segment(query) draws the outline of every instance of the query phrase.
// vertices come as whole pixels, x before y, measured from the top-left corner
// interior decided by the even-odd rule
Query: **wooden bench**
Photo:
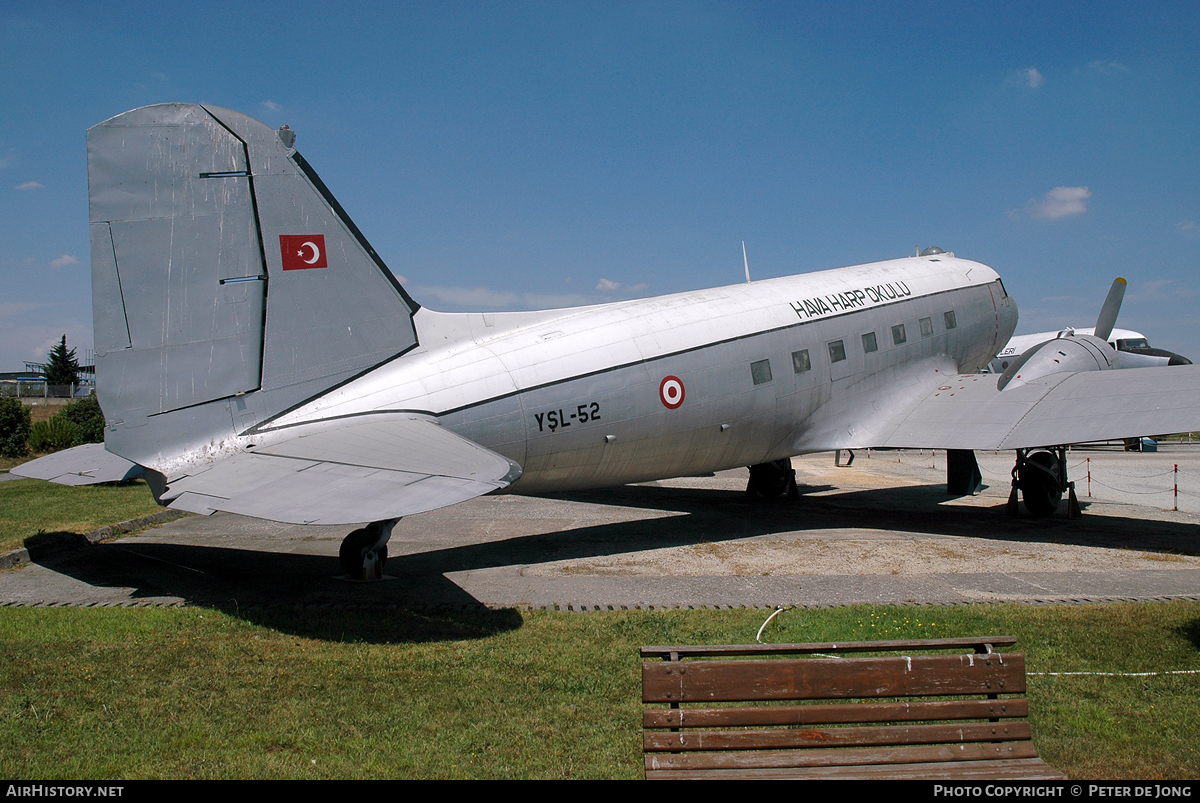
[[[643,739],[646,779],[755,778],[846,778],[1065,779],[1065,775],[1044,763],[1037,755],[1029,727],[1024,655],[996,652],[1015,643],[1013,636],[980,638],[779,645],[643,647]],[[949,650],[959,654],[916,654]],[[849,653],[891,653],[866,657]]]

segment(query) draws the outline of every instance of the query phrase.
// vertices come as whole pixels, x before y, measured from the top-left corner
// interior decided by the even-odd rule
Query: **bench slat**
[[[832,766],[840,767],[894,763],[912,763],[990,761],[1005,759],[1038,758],[1032,741],[1006,743],[974,743],[959,745],[927,745],[898,748],[863,747],[849,748],[720,753],[646,754],[645,759],[646,770],[678,771],[685,770],[792,768]]]
[[[643,703],[725,702],[755,700],[789,700],[1025,693],[1025,656],[1018,654],[861,657],[840,659],[750,660],[675,662],[643,661]]]
[[[1030,740],[1032,735],[1027,721],[1014,722],[862,727],[822,728],[775,730],[643,732],[644,751],[761,750],[771,748],[799,748],[845,746],[873,746]]]
[[[693,657],[808,654],[851,652],[875,652],[909,650],[970,649],[983,648],[989,644],[997,648],[1011,646],[1017,642],[1014,636],[989,636],[985,637],[904,640],[774,644],[645,646],[641,647],[641,656],[667,658],[673,654],[680,658]]]
[[[1024,697],[999,700],[917,701],[892,703],[820,704],[797,706],[772,705],[749,708],[704,708],[644,709],[643,728],[686,728],[834,724],[880,722],[901,722],[931,720],[1026,718],[1029,710],[1028,702]]]
[[[1066,780],[1067,776],[1039,759],[1019,759],[1010,761],[990,761],[871,766],[867,767],[830,767],[808,768],[688,771],[647,771],[647,780],[794,779],[901,780],[907,779],[1004,780]]]

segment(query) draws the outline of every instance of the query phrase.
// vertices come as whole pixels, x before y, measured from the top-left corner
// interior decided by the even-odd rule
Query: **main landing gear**
[[[351,580],[366,581],[382,579],[383,567],[387,560],[387,544],[393,529],[400,519],[382,521],[373,522],[366,527],[353,531],[343,540],[339,552],[339,561]]]
[[[792,467],[790,457],[749,467],[750,474],[746,492],[747,497],[775,498],[786,493],[788,497],[794,499],[799,497],[795,479],[795,471]]]
[[[1014,514],[1018,511],[1017,500],[1018,489],[1028,512],[1035,517],[1049,517],[1056,511],[1064,492],[1069,494],[1068,518],[1079,518],[1081,514],[1073,483],[1067,480],[1066,446],[1035,449],[1017,449],[1016,463],[1012,471],[1012,489],[1008,504],[1008,512]]]

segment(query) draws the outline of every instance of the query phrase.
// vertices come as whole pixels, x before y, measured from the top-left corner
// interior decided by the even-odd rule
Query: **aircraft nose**
[[[1171,353],[1168,365],[1172,366],[1189,365],[1193,364],[1191,360],[1178,354]]]

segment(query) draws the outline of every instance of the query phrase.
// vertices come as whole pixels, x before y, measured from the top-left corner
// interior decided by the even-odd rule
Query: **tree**
[[[78,383],[79,366],[75,356],[75,349],[67,349],[65,334],[63,335],[60,343],[50,351],[48,362],[45,369],[46,382],[50,385],[72,385]]]
[[[103,443],[105,421],[96,396],[92,394],[86,397],[72,402],[64,406],[54,417],[62,417],[72,422],[76,429],[76,436],[72,445],[79,445],[87,443]]]
[[[27,443],[31,427],[29,409],[14,398],[5,397],[0,399],[0,456],[15,458],[25,456],[27,449]]]

